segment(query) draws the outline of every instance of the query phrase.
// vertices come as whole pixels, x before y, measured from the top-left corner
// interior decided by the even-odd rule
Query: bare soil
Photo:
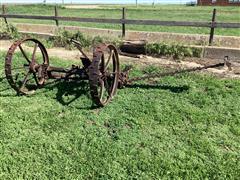
[[[201,67],[205,65],[215,64],[216,63],[223,62],[223,60],[215,59],[209,59],[203,58],[205,59],[195,58],[185,58],[184,60],[178,61],[174,60],[170,58],[157,58],[148,56],[144,56],[140,58],[135,58],[123,56],[120,56],[120,59],[121,63],[130,64],[134,65],[135,66],[140,66],[153,65],[172,69]],[[212,68],[205,70],[201,71],[204,73],[210,73],[219,77],[224,78],[240,78],[240,64],[238,63],[233,63],[234,65],[233,70],[229,71],[227,67],[219,68]],[[80,52],[76,50],[67,50],[63,48],[49,48],[51,49],[47,49],[50,58],[52,57],[56,57],[67,60],[76,60],[78,61],[81,56]],[[8,40],[1,40],[0,43],[0,51],[7,51],[13,42]],[[87,53],[90,58],[93,55],[90,51]]]

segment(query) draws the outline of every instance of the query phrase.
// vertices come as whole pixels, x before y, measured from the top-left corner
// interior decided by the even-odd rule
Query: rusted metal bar
[[[216,9],[213,10],[212,20],[210,33],[209,42],[209,46],[212,46],[213,42],[214,35],[214,31],[216,26],[215,22],[216,24],[215,20],[216,22]]]
[[[154,78],[158,78],[166,76],[171,76],[182,73],[191,72],[207,69],[212,68],[222,67],[226,64],[224,63],[219,63],[217,64],[211,65],[200,67],[193,68],[189,69],[184,69],[168,72],[158,73],[154,74],[146,75],[142,77],[138,77],[129,79],[128,82],[129,83],[131,83],[137,81],[149,79]]]
[[[122,21],[123,19],[122,28],[122,35],[123,39],[125,36],[125,32],[126,32],[124,20],[126,19],[126,13],[125,15],[126,11],[125,7],[123,7],[122,12]]]
[[[87,55],[86,56],[86,52],[85,54],[81,46],[81,43],[73,39],[71,39],[70,42],[74,43],[74,44],[78,49],[84,57],[85,59],[89,59]]]
[[[2,5],[2,14],[5,15],[6,13],[6,9],[5,5]],[[4,17],[4,21],[7,25],[8,24],[7,19],[8,18]]]
[[[58,17],[58,13],[57,6],[54,7],[55,14],[55,18],[56,26],[59,26],[59,22],[57,18]]]

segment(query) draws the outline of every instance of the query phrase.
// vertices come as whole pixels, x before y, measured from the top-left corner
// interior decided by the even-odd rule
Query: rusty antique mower
[[[118,88],[121,88],[136,81],[152,78],[156,78],[164,76],[174,75],[180,73],[195,71],[210,68],[223,67],[225,62],[212,65],[188,69],[178,70],[164,73],[152,74],[148,74],[141,77],[129,78],[128,74],[131,68],[127,67],[122,71],[120,69],[119,57],[117,48],[113,45],[101,44],[93,49],[93,57],[89,58],[83,51],[79,42],[72,39],[70,40],[82,54],[81,60],[82,66],[74,65],[70,68],[54,67],[50,65],[49,57],[45,47],[39,40],[27,38],[27,39],[19,40],[13,43],[9,49],[5,61],[5,73],[8,81],[12,88],[16,91],[18,95],[30,95],[38,88],[43,87],[48,79],[71,80],[76,81],[85,80],[89,81],[90,91],[93,102],[98,106],[102,107],[109,103],[116,93]],[[30,43],[32,48],[30,53],[25,51],[22,47],[29,47]],[[19,53],[16,52],[20,52],[23,60],[22,62],[18,62]]]

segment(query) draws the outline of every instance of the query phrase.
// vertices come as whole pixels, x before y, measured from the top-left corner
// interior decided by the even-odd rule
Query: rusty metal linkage
[[[82,54],[81,60],[82,66],[73,65],[69,68],[66,68],[50,66],[47,50],[41,42],[35,39],[28,38],[28,39],[19,40],[13,43],[9,49],[5,59],[5,75],[11,87],[16,91],[18,95],[29,95],[35,92],[35,90],[45,85],[48,79],[54,79],[80,81],[89,80],[90,92],[93,102],[98,106],[102,107],[109,103],[116,93],[118,88],[122,88],[136,81],[149,79],[152,78],[159,78],[165,76],[169,76],[177,74],[201,70],[211,68],[223,67],[225,64],[230,68],[231,64],[229,62],[228,57],[225,57],[225,63],[219,63],[217,64],[189,69],[178,70],[169,72],[144,75],[145,76],[139,77],[129,78],[129,73],[132,67],[128,66],[122,71],[120,71],[120,65],[118,51],[115,45],[101,44],[93,49],[93,57],[89,58],[83,51],[79,42],[72,39],[69,41],[72,42]]]

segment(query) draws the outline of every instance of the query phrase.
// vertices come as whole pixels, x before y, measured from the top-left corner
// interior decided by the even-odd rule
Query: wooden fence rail
[[[0,14],[0,18],[4,18],[4,19],[7,24],[7,18],[26,19],[48,20],[52,20],[55,21],[56,25],[59,26],[59,21],[68,21],[85,22],[100,23],[121,24],[122,26],[122,35],[124,38],[126,30],[125,24],[142,25],[150,25],[169,26],[173,26],[194,27],[202,27],[209,28],[211,29],[209,39],[209,45],[212,45],[213,41],[214,33],[214,29],[217,28],[240,28],[240,23],[222,23],[216,22],[216,9],[213,10],[212,22],[200,22],[178,21],[170,21],[148,20],[126,19],[126,10],[127,9],[123,8],[122,13],[122,18],[120,19],[114,19],[90,18],[72,17],[68,17],[58,16],[58,14],[57,7],[54,8],[54,16],[50,16],[28,15],[24,15],[8,14],[7,15],[5,6],[3,4],[2,9],[2,14]]]

